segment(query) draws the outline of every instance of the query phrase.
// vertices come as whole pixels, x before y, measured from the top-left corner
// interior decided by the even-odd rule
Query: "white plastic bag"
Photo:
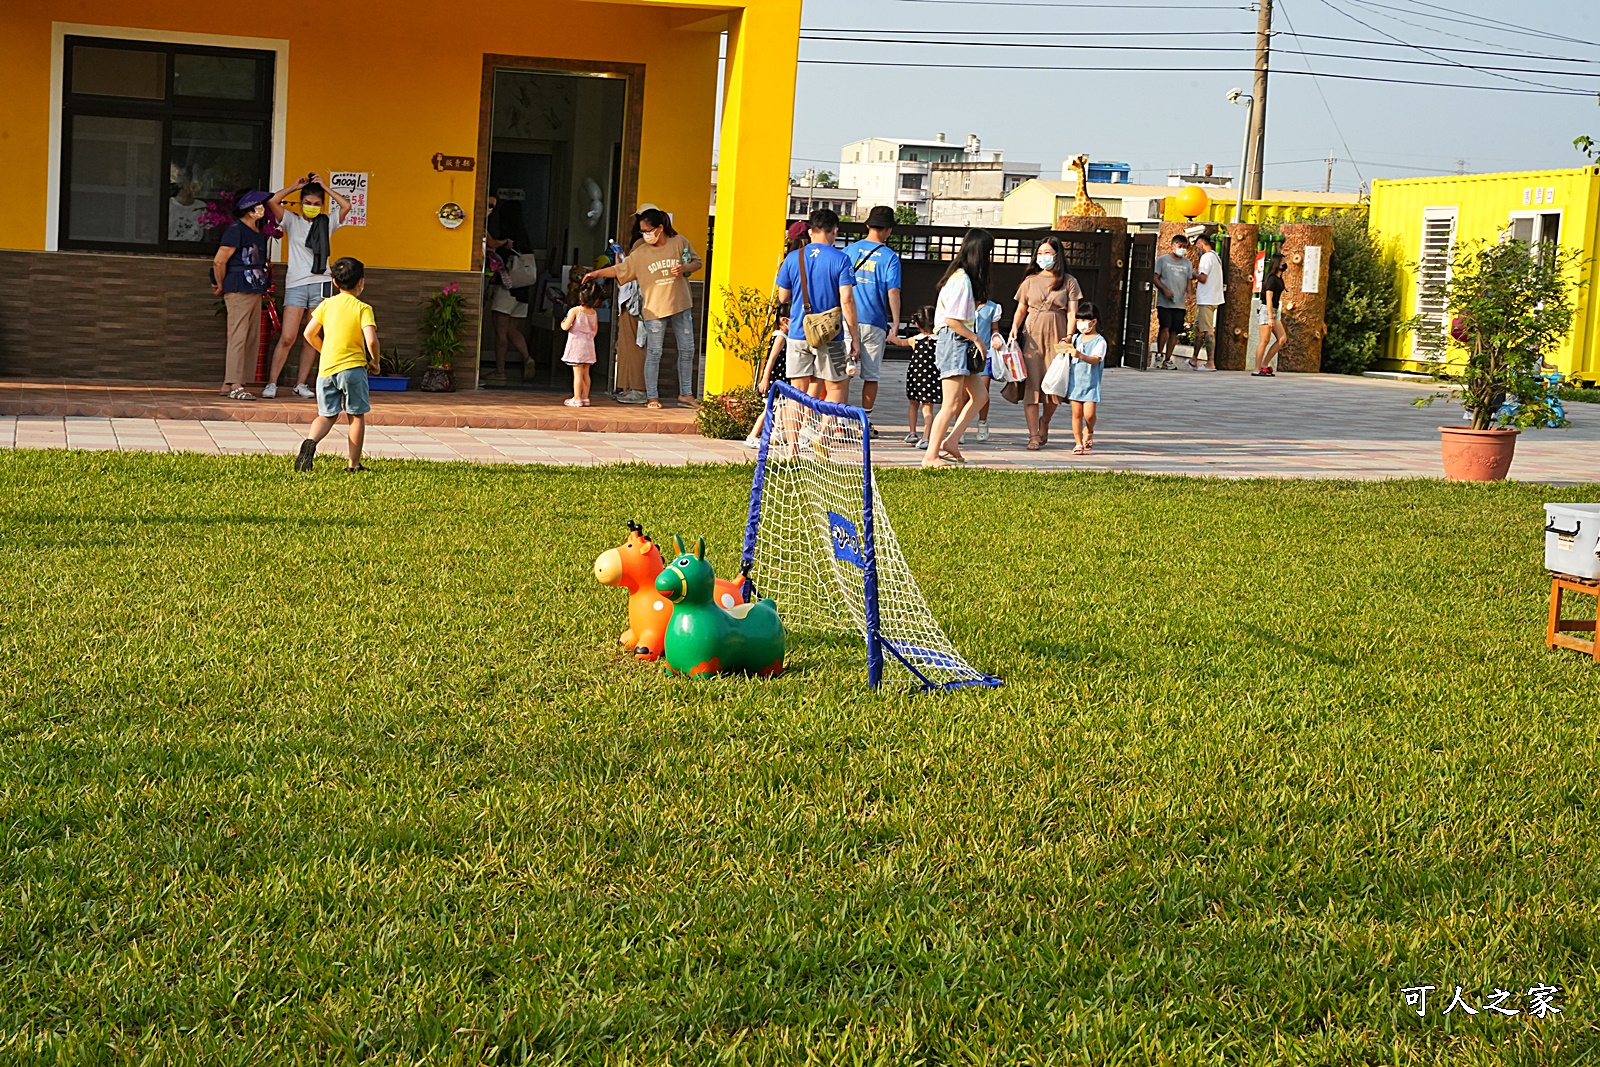
[[[1072,358],[1063,354],[1056,356],[1047,369],[1041,387],[1043,392],[1052,396],[1066,397],[1069,391],[1070,373]]]

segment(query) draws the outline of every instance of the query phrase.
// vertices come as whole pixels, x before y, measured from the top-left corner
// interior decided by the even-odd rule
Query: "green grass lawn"
[[[797,635],[785,678],[684,682],[617,656],[624,595],[593,583],[590,563],[637,517],[655,534],[707,535],[712,560],[732,572],[748,491],[746,469],[548,469],[382,462],[370,477],[292,476],[287,459],[0,452],[0,828],[0,1064],[551,1063],[1560,1064],[1600,1057],[1599,667],[1543,645],[1548,585],[1542,566],[1543,500],[1600,500],[1600,489],[1437,483],[1227,482],[1106,475],[883,474],[896,530],[944,627],[973,662],[1006,678],[1004,690],[929,697],[866,691],[859,645]],[[1522,994],[1539,982],[1560,986],[1555,1017],[1439,1014],[1458,983],[1478,1008],[1495,986]],[[1439,986],[1420,1020],[1400,992],[1419,983]]]

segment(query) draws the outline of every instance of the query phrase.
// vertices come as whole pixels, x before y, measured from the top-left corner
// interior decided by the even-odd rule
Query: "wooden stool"
[[[1562,617],[1561,608],[1564,593],[1570,592],[1597,597],[1597,614],[1600,614],[1600,580],[1579,578],[1552,573],[1552,581],[1549,620],[1547,632],[1547,646],[1569,648],[1588,654],[1595,662],[1600,662],[1600,640],[1596,639],[1597,619],[1567,619]],[[1567,635],[1571,633],[1587,633],[1591,636],[1587,639]]]

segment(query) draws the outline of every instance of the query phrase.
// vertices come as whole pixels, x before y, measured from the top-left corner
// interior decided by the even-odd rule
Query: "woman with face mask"
[[[266,259],[267,239],[260,229],[273,194],[254,189],[240,196],[235,207],[236,221],[224,232],[212,266],[212,293],[223,298],[227,314],[227,342],[223,394],[235,400],[252,401],[257,398],[244,387],[253,380],[259,346],[262,300],[270,285],[270,267]]]
[[[590,272],[582,279],[611,278],[623,283],[638,281],[642,296],[642,320],[646,336],[645,383],[648,407],[659,409],[659,371],[666,332],[670,329],[676,338],[678,375],[678,404],[688,406],[695,405],[694,388],[695,340],[688,278],[705,266],[686,238],[674,231],[669,215],[651,206],[637,215],[638,240],[627,252],[621,263]]]
[[[1082,293],[1077,281],[1066,272],[1064,247],[1056,236],[1049,236],[1037,247],[1035,259],[1015,294],[1017,307],[1010,335],[1011,342],[1018,344],[1027,366],[1027,377],[1024,400],[1029,436],[1028,450],[1039,450],[1047,442],[1050,421],[1060,400],[1042,392],[1041,388],[1047,368],[1063,351],[1070,339]]]

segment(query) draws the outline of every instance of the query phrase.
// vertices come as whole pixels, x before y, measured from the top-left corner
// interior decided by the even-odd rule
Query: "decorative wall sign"
[[[436,171],[473,171],[475,166],[475,158],[470,156],[457,156],[435,153],[432,158],[432,165]]]
[[[437,215],[440,222],[445,228],[452,230],[459,227],[466,220],[466,213],[460,205],[454,202],[447,202],[439,208]]]

